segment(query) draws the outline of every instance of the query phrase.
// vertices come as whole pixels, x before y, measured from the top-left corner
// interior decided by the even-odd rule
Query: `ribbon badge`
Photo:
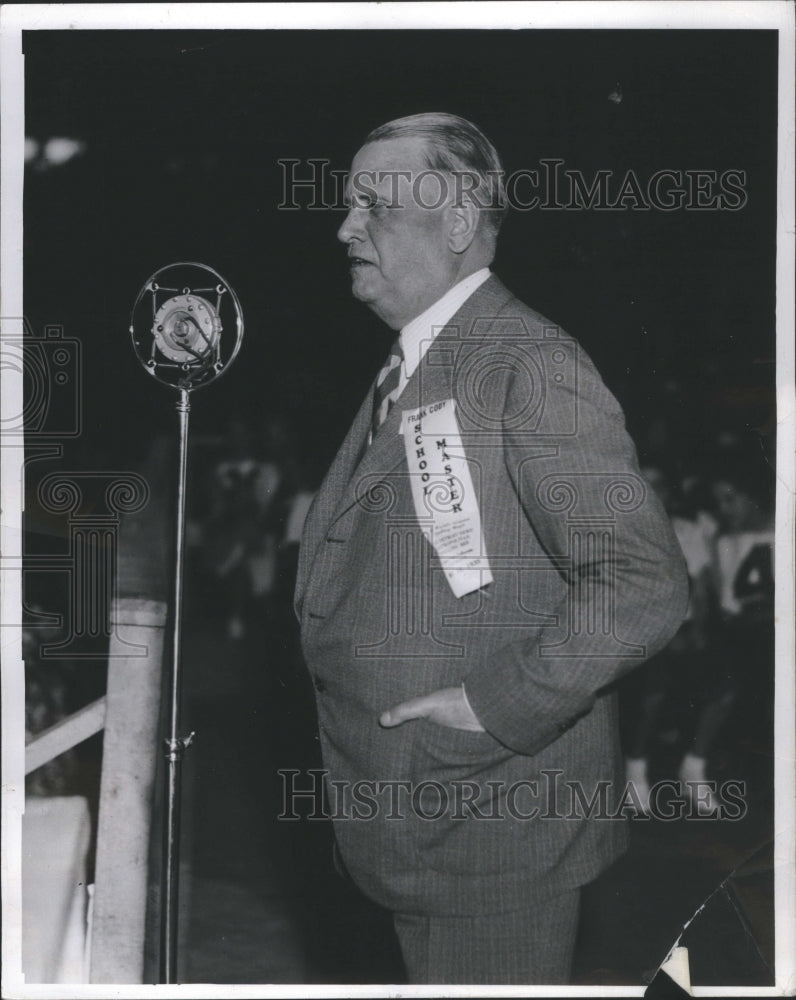
[[[403,410],[401,429],[404,439],[414,506],[421,529],[436,552],[454,595],[460,598],[493,582],[486,550],[478,503],[455,412],[455,400],[447,399],[410,410]]]

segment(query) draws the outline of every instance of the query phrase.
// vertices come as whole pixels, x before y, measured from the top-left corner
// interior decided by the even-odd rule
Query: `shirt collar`
[[[491,273],[490,269],[485,267],[469,275],[451,288],[444,295],[425,311],[402,328],[399,335],[404,357],[404,371],[407,379],[412,375],[441,328],[445,326],[452,317],[476,289],[487,280]]]

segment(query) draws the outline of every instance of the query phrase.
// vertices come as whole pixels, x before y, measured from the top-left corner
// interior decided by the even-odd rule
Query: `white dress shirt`
[[[491,274],[490,268],[484,267],[469,275],[451,288],[431,306],[401,329],[399,336],[404,356],[396,400],[400,397],[407,382],[417,368],[428,349],[439,332],[448,322],[462,305]]]

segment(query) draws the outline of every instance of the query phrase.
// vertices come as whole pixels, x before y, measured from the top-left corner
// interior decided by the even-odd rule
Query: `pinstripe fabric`
[[[493,275],[468,299],[437,338],[367,449],[373,392],[365,399],[306,519],[295,594],[305,659],[316,684],[319,728],[325,765],[333,781],[405,783],[419,793],[395,809],[388,789],[367,821],[342,813],[335,821],[336,842],[351,876],[363,891],[392,911],[427,916],[497,914],[527,908],[532,899],[570,890],[593,879],[626,848],[623,819],[595,819],[574,804],[570,781],[587,800],[606,791],[605,812],[614,813],[622,787],[613,681],[665,645],[686,612],[687,587],[682,558],[668,520],[654,495],[645,491],[621,411],[583,351],[557,327],[516,300]],[[454,398],[494,578],[488,589],[455,599],[417,522],[399,427],[403,410]],[[380,712],[404,700],[461,683],[486,732],[458,731],[420,719],[386,730],[377,724]],[[456,812],[455,802],[464,782],[472,794],[471,805]],[[448,797],[450,807],[434,819],[434,795]]]
[[[543,899],[531,907],[495,916],[437,917],[394,914],[394,924],[402,952],[409,982],[416,984],[558,985],[569,982],[579,913],[580,889]]]

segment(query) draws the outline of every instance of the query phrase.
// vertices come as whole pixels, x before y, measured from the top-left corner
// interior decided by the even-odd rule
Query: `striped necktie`
[[[391,348],[391,353],[377,377],[373,403],[373,410],[371,426],[371,440],[375,435],[377,431],[386,418],[393,404],[397,398],[404,357],[399,337]]]

